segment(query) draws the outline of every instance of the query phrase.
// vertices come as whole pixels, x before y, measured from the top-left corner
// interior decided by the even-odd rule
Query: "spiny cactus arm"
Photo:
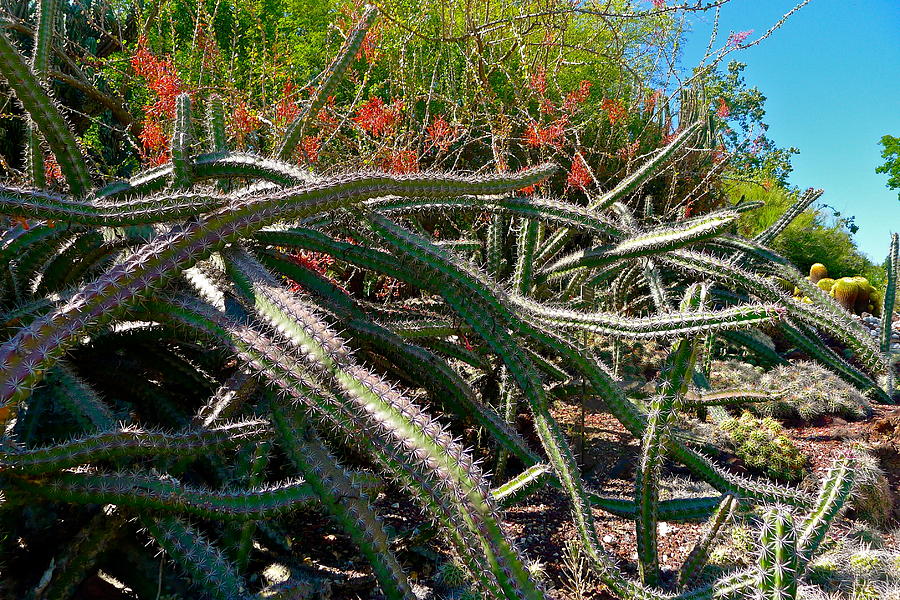
[[[765,230],[756,236],[753,240],[761,244],[769,244],[795,219],[825,192],[819,189],[808,188],[800,197],[797,201],[790,206],[781,217]]]
[[[97,513],[65,547],[63,551],[53,559],[52,572],[40,597],[54,600],[72,597],[77,588],[96,566],[97,559],[112,543],[120,532],[124,521],[121,511],[112,506],[107,505],[100,508]]]
[[[6,80],[54,154],[73,196],[83,197],[91,187],[90,178],[85,162],[72,133],[56,105],[5,33],[0,29],[0,73]]]
[[[799,544],[801,559],[801,568],[805,569],[816,553],[832,522],[844,506],[854,488],[857,465],[854,459],[850,456],[845,456],[836,460],[829,469],[825,476],[818,495],[812,509],[802,523],[799,538]]]
[[[779,288],[774,282],[767,278],[726,263],[710,255],[679,249],[660,256],[660,261],[682,270],[712,278],[736,289],[743,289],[767,301],[778,303],[785,307],[790,315],[806,323],[822,328],[846,344],[855,351],[859,360],[868,368],[877,373],[882,373],[885,367],[878,348],[869,335],[859,336],[857,330],[860,326],[851,319],[849,315],[839,316],[829,310],[824,310],[813,305],[796,301]]]
[[[257,530],[257,521],[247,521],[242,523],[231,523],[227,526],[223,540],[231,543],[229,550],[239,571],[243,572],[247,567],[253,545],[253,537]],[[258,487],[264,478],[266,469],[272,450],[272,442],[267,442],[258,445],[252,449],[248,459],[240,465],[238,474],[239,480],[238,485]]]
[[[221,450],[264,440],[270,433],[267,422],[260,420],[252,420],[195,431],[189,430],[171,434],[158,431],[129,427],[114,431],[106,431],[43,447],[0,451],[0,468],[11,472],[35,474],[52,472],[79,465],[98,461],[145,456],[188,456]]]
[[[36,23],[31,67],[37,79],[42,82],[46,82],[46,75],[48,68],[51,42],[53,34],[56,9],[56,0],[39,0],[35,6]],[[26,160],[30,182],[36,187],[44,187],[46,182],[44,158],[40,135],[33,121],[28,118],[26,137]]]
[[[255,520],[289,512],[314,501],[314,494],[304,481],[287,481],[269,486],[245,489],[212,489],[181,484],[172,479],[161,478],[157,475],[136,472],[114,473],[86,473],[64,472],[37,479],[15,476],[10,476],[10,482],[17,490],[53,501],[82,504],[108,503],[144,510],[192,514],[202,518],[217,519]]]
[[[115,419],[110,408],[86,382],[75,374],[65,363],[61,362],[54,365],[47,378],[47,385],[54,385],[54,398],[63,405],[68,412],[76,419],[83,430],[109,430],[115,426]]]
[[[148,515],[141,515],[141,523],[156,542],[186,573],[190,574],[195,584],[216,600],[249,600],[249,595],[238,572],[218,548],[213,545],[201,532],[176,516],[167,516],[159,518]]]
[[[207,138],[207,145],[209,153],[223,153],[227,151],[227,141],[225,123],[225,109],[224,102],[221,96],[217,94],[212,94],[207,101],[207,109],[205,122]]]
[[[469,455],[453,442],[449,434],[407,400],[400,398],[386,385],[369,382],[377,392],[336,396],[313,386],[312,375],[303,364],[307,360],[288,353],[293,343],[283,338],[275,342],[248,327],[231,322],[222,315],[201,307],[193,300],[180,299],[151,305],[153,320],[170,321],[203,332],[233,347],[240,356],[282,390],[311,408],[324,419],[326,427],[333,428],[354,445],[360,445],[426,506],[427,511],[442,521],[445,534],[449,537],[475,579],[490,593],[511,598],[537,596],[523,566],[505,539],[484,492],[482,476]],[[413,460],[417,449],[433,451],[427,457]],[[319,356],[328,356],[319,345]],[[360,436],[359,431],[371,431],[370,435]],[[395,405],[402,402],[402,413]],[[377,406],[369,406],[368,401],[375,401]]]
[[[107,260],[111,260],[116,252],[127,244],[117,241],[107,243],[102,232],[94,229],[76,237],[74,241],[47,262],[41,270],[40,279],[35,289],[35,296],[46,296],[56,293],[64,293],[89,270],[109,265],[103,265]]]
[[[354,319],[345,323],[346,333],[358,342],[373,344],[380,354],[398,363],[409,371],[423,387],[431,392],[437,402],[455,414],[464,422],[472,420],[490,433],[492,439],[507,452],[511,447],[513,454],[522,458],[526,463],[537,462],[538,458],[523,439],[490,407],[479,401],[468,383],[444,361],[424,348],[406,343],[395,334],[371,322]]]
[[[367,413],[376,412],[380,424],[419,457],[446,475],[445,484],[454,486],[460,499],[465,498],[469,518],[481,523],[479,528],[471,532],[481,538],[480,546],[498,585],[509,596],[537,594],[519,557],[509,544],[493,513],[493,508],[483,488],[482,476],[470,456],[451,440],[441,427],[409,400],[390,388],[374,374],[356,365],[352,359],[349,349],[322,318],[294,295],[283,289],[265,269],[246,252],[233,248],[227,255],[230,270],[238,288],[257,314],[276,329],[301,352],[307,356],[312,369],[328,377],[347,398],[363,404]],[[485,587],[494,587],[489,580]]]
[[[752,329],[745,331],[727,331],[718,334],[732,344],[751,351],[760,360],[764,361],[767,365],[772,366],[783,364],[787,364],[788,361],[781,356],[774,348],[761,341],[755,333],[757,330]]]
[[[248,399],[258,387],[258,383],[250,370],[240,369],[230,376],[198,411],[193,420],[194,424],[203,427],[209,427],[218,421],[232,417]]]
[[[900,236],[895,232],[891,238],[887,266],[887,279],[883,299],[882,307],[880,341],[880,348],[885,357],[885,361],[888,365],[885,390],[887,396],[891,401],[893,394],[894,372],[891,348],[894,306],[896,302],[898,283],[900,279]]]
[[[382,198],[366,202],[366,207],[381,214],[391,217],[406,214],[413,214],[423,211],[439,211],[443,213],[453,209],[466,209],[482,211],[490,208],[496,217],[502,213],[526,218],[609,237],[623,237],[621,229],[583,207],[550,199],[530,196],[512,196],[508,197],[486,196],[462,196],[457,198],[435,199],[413,199]]]
[[[759,585],[762,596],[765,600],[796,600],[799,574],[798,562],[797,537],[793,517],[785,506],[777,506],[768,510],[763,517],[760,538],[760,549],[757,567],[759,572]]]
[[[638,466],[635,471],[635,502],[638,508],[635,521],[636,529],[636,542],[638,558],[638,568],[641,580],[647,586],[655,587],[659,586],[659,566],[657,538],[658,500],[659,470],[663,452],[662,441],[665,435],[672,406],[663,396],[656,396],[652,402],[648,415],[646,428],[641,443],[641,452]]]
[[[596,213],[600,213],[614,203],[621,200],[634,191],[656,173],[661,166],[698,131],[702,128],[703,123],[699,121],[688,126],[674,139],[633,173],[624,179],[611,190],[590,203],[588,208]],[[536,259],[536,267],[541,267],[553,257],[566,243],[571,238],[572,232],[568,230],[560,230],[548,239],[541,252]]]
[[[704,520],[709,518],[721,501],[721,496],[713,496],[709,497],[685,498],[663,500],[658,503],[657,514],[658,521],[673,522],[687,522]],[[613,498],[605,497],[593,492],[588,492],[592,505],[617,516],[628,519],[636,519],[638,515],[638,504],[632,499]]]
[[[377,15],[377,9],[373,6],[367,5],[360,19],[355,26],[349,33],[340,51],[328,67],[319,77],[323,80],[318,86],[308,104],[289,126],[282,136],[281,141],[275,152],[276,157],[284,161],[289,161],[299,142],[310,119],[315,119],[327,100],[358,52],[367,32]]]
[[[707,528],[703,535],[696,543],[679,570],[677,584],[682,588],[686,586],[700,574],[709,557],[713,545],[723,528],[729,524],[739,503],[733,495],[728,494],[722,498],[711,518]]]
[[[317,177],[297,166],[249,153],[220,151],[193,156],[191,173],[193,183],[216,179],[221,182],[237,178],[263,181],[248,189],[247,193],[257,191],[267,185],[273,189],[277,186],[290,186],[317,181]],[[173,177],[173,164],[169,162],[146,170],[125,181],[115,181],[96,190],[89,197],[96,200],[117,201],[121,198],[144,196],[163,190]]]
[[[540,273],[543,279],[569,272],[575,269],[590,267],[602,267],[612,262],[633,258],[649,256],[680,248],[692,243],[717,236],[724,230],[738,217],[738,212],[728,210],[728,214],[712,214],[688,221],[679,222],[673,226],[640,233],[609,246],[604,246],[575,253],[541,269]]]
[[[867,375],[852,365],[825,344],[821,343],[819,336],[810,328],[802,323],[786,321],[780,324],[780,329],[788,341],[795,345],[806,354],[825,366],[838,376],[872,398],[888,404],[890,400],[882,391],[876,382]]]
[[[543,179],[555,168],[551,165],[544,165],[512,176],[462,177],[431,175],[392,176],[388,175],[339,177],[274,193],[267,192],[239,200],[213,212],[207,218],[153,240],[76,293],[57,309],[37,320],[0,346],[0,398],[7,410],[0,408],[0,423],[14,416],[16,402],[30,394],[30,387],[42,378],[44,372],[86,329],[109,321],[130,302],[172,278],[179,272],[194,265],[217,249],[268,224],[292,217],[300,218],[386,194],[439,196],[469,193],[481,194],[504,193]]]
[[[65,197],[42,191],[12,188],[0,188],[0,213],[9,216],[88,225],[117,226],[149,224],[177,220],[206,213],[220,207],[227,202],[226,198],[204,194],[187,194],[163,195],[117,203],[93,202],[70,200]]]
[[[517,247],[517,256],[513,279],[513,287],[521,296],[528,296],[532,287],[534,273],[533,266],[534,253],[536,248],[539,225],[538,221],[530,219],[523,219],[520,223],[520,232]]]
[[[519,334],[552,351],[563,358],[578,373],[582,373],[595,391],[606,403],[612,413],[632,435],[638,438],[643,436],[646,425],[646,417],[626,396],[613,377],[596,357],[570,340],[552,333],[541,326],[528,321],[519,322]],[[776,486],[744,478],[719,468],[707,457],[685,445],[682,441],[670,436],[667,440],[667,451],[671,457],[683,464],[697,476],[706,481],[722,493],[731,493],[742,498],[752,498],[763,501],[776,502],[780,501],[800,506],[808,505],[812,502],[803,492],[786,486]]]
[[[302,474],[326,508],[360,549],[372,567],[383,593],[390,599],[415,598],[403,569],[391,548],[381,520],[363,491],[353,484],[349,476],[327,449],[313,434],[304,431],[303,418],[299,419],[277,403],[271,407],[274,423],[278,432],[279,444],[293,464]]]
[[[741,405],[749,403],[764,402],[771,401],[777,399],[777,395],[766,392],[760,392],[748,389],[730,389],[713,392],[708,392],[704,391],[696,392],[688,392],[683,401],[684,407],[692,407],[728,405]]]
[[[191,103],[190,96],[186,93],[180,93],[175,100],[175,119],[170,148],[172,167],[172,188],[181,189],[188,187],[191,181],[190,146],[192,142]]]
[[[550,307],[519,296],[511,296],[511,300],[521,313],[546,325],[584,330],[631,339],[644,339],[672,337],[690,335],[705,331],[735,329],[773,321],[781,315],[780,307],[775,304],[750,304],[714,311],[705,311],[674,313],[640,318],[625,318],[616,313],[583,313],[572,310]]]
[[[531,362],[508,333],[508,324],[514,316],[504,304],[502,292],[493,288],[480,274],[460,264],[419,236],[374,213],[369,213],[367,223],[378,236],[404,260],[432,274],[432,286],[437,285],[446,302],[502,357],[507,368],[529,402],[538,435],[564,491],[569,498],[577,529],[595,568],[603,581],[618,593],[644,598],[653,598],[653,594],[634,582],[627,580],[599,544],[593,524],[593,516],[569,445],[549,411],[541,383]]]
[[[508,507],[517,503],[537,490],[543,487],[552,476],[552,467],[543,463],[536,463],[521,473],[500,486],[491,490],[491,494],[501,507]]]

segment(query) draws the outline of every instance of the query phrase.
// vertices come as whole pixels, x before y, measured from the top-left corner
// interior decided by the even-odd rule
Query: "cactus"
[[[827,269],[824,264],[818,263],[814,263],[810,268],[809,275],[809,279],[811,283],[816,284],[823,279],[828,277],[828,273]]]
[[[749,203],[666,224],[667,215],[633,214],[625,201],[693,139],[713,135],[704,119],[690,119],[672,142],[586,206],[517,193],[554,175],[552,163],[496,175],[353,173],[320,177],[289,164],[297,142],[351,63],[377,11],[368,7],[299,116],[282,134],[271,159],[227,150],[222,98],[206,98],[206,127],[192,130],[192,98],[179,95],[170,147],[172,162],[96,188],[69,127],[42,84],[38,57],[31,67],[0,31],[0,70],[63,169],[67,190],[0,185],[0,214],[40,222],[30,229],[14,225],[1,235],[3,339],[0,349],[0,474],[5,518],[15,532],[17,561],[48,565],[48,581],[14,573],[14,585],[21,596],[45,589],[65,598],[102,561],[102,548],[137,547],[134,528],[109,525],[139,522],[154,548],[161,548],[207,597],[246,598],[260,577],[259,547],[290,564],[300,557],[282,535],[308,506],[325,509],[365,559],[385,597],[408,598],[414,595],[392,537],[369,497],[374,481],[408,496],[433,523],[422,539],[438,536],[459,562],[460,574],[484,598],[539,599],[544,591],[504,525],[502,511],[549,485],[561,491],[569,505],[579,555],[611,592],[629,600],[661,597],[656,532],[658,521],[711,520],[708,532],[681,570],[681,587],[691,584],[735,506],[780,503],[812,512],[793,539],[785,510],[768,514],[759,568],[766,593],[789,598],[797,586],[785,573],[801,574],[849,491],[853,465],[844,461],[829,477],[817,501],[796,487],[739,476],[699,452],[674,424],[683,408],[732,406],[771,399],[751,390],[691,390],[707,369],[697,364],[701,340],[706,364],[718,343],[740,343],[775,363],[784,361],[754,326],[779,327],[790,341],[867,393],[886,369],[884,345],[876,346],[822,290],[764,245],[818,195],[811,191],[755,242],[726,233]],[[575,385],[602,400],[642,449],[633,496],[609,498],[585,486],[569,442],[550,408],[550,393]],[[649,410],[631,400],[587,341],[589,333],[622,340],[670,340],[671,349]],[[369,303],[291,257],[297,250],[323,254],[362,272],[394,278],[415,290],[408,302]],[[594,508],[635,521],[640,581],[631,580],[599,544]],[[488,213],[491,227],[437,243],[416,218],[424,214],[452,215],[457,211]],[[708,497],[658,499],[658,479],[667,460],[679,463],[718,491]],[[751,585],[756,573],[729,575],[713,585],[684,589],[679,597],[700,599]],[[136,550],[133,585],[178,589],[176,576],[142,572],[147,556]],[[832,334],[857,354],[855,366],[815,342],[818,328]],[[535,447],[512,425],[520,409],[534,422]],[[72,525],[50,546],[41,535],[56,518]],[[493,479],[477,462],[478,455],[499,457]],[[810,300],[795,301],[772,277],[780,277]],[[503,383],[499,406],[485,389],[498,378]],[[480,435],[456,438],[473,427]]]

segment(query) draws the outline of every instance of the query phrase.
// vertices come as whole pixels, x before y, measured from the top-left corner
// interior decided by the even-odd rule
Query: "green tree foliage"
[[[883,146],[882,157],[886,161],[882,165],[876,168],[876,173],[881,173],[890,175],[886,185],[891,189],[900,189],[900,138],[889,135],[884,135],[879,142]],[[900,192],[897,197],[900,198]]]

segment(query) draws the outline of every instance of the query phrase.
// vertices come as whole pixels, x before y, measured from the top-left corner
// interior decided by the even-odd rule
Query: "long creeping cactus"
[[[368,7],[297,118],[284,131],[270,158],[228,151],[222,97],[193,98],[205,105],[205,127],[193,128],[191,96],[178,95],[168,163],[95,188],[73,134],[43,85],[54,1],[40,1],[35,54],[29,62],[0,31],[0,69],[39,133],[28,143],[35,156],[41,136],[61,166],[68,190],[0,185],[0,215],[35,222],[30,229],[16,224],[0,235],[0,305],[4,335],[0,345],[0,479],[3,527],[16,535],[0,538],[0,558],[12,565],[18,595],[67,598],[92,571],[110,566],[119,544],[133,554],[135,570],[120,570],[136,589],[182,590],[185,572],[204,597],[236,598],[256,595],[263,559],[298,565],[309,557],[303,540],[287,541],[304,508],[323,507],[359,550],[387,598],[414,597],[397,545],[399,540],[441,538],[480,593],[489,598],[546,598],[503,522],[503,510],[550,486],[568,500],[579,545],[604,584],[623,599],[738,597],[757,583],[771,597],[789,598],[852,487],[854,467],[846,458],[833,468],[816,500],[797,488],[739,476],[703,454],[675,427],[683,409],[711,407],[721,410],[771,398],[748,389],[691,391],[701,332],[750,348],[771,364],[785,360],[750,327],[778,326],[791,343],[874,397],[885,398],[874,382],[891,363],[884,336],[877,346],[826,296],[765,245],[818,195],[810,191],[768,231],[750,241],[726,233],[749,202],[667,224],[664,216],[628,207],[636,193],[695,139],[713,134],[696,109],[673,141],[585,206],[521,193],[557,173],[551,163],[499,175],[354,173],[318,177],[288,160],[353,61],[377,12]],[[587,487],[549,401],[551,392],[562,399],[576,392],[594,395],[642,446],[633,495],[621,499]],[[759,567],[687,589],[702,572],[713,541],[737,506],[789,506],[768,514]],[[648,410],[631,399],[587,340],[589,335],[613,340],[671,340],[672,350]],[[377,278],[387,275],[407,285],[410,297],[373,304],[305,263],[297,252],[316,253]],[[656,523],[707,519],[710,527],[680,570],[677,597],[658,567]],[[599,543],[594,508],[634,521],[638,543],[638,580],[629,578]],[[372,490],[409,495],[433,526],[406,531],[384,525]],[[708,497],[659,500],[657,488],[668,458],[718,490]],[[461,212],[488,213],[488,231],[462,230],[458,239],[435,241],[420,217]],[[132,524],[179,565],[179,571],[148,572]],[[821,329],[855,352],[853,364],[815,341]],[[807,291],[812,303],[795,302],[772,281],[776,273]],[[535,444],[515,426],[521,403],[533,422]],[[499,406],[479,379],[502,382]],[[894,293],[898,267],[895,235],[888,295]],[[284,584],[290,593],[308,590],[308,582],[293,576]],[[47,539],[57,518],[68,524],[60,539]],[[495,479],[473,457],[494,456]],[[792,527],[786,511],[810,513]],[[480,436],[459,440],[472,427]]]

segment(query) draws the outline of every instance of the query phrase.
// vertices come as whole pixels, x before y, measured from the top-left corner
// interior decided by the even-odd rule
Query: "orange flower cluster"
[[[532,122],[526,129],[524,141],[526,145],[534,148],[544,146],[551,146],[561,150],[565,132],[565,127],[568,123],[568,119],[564,117],[557,120],[545,127],[541,127],[538,123]]]
[[[567,187],[578,189],[586,191],[593,181],[584,159],[579,152],[573,160],[571,168],[567,177]]]
[[[371,136],[380,137],[393,131],[398,123],[404,106],[403,101],[395,99],[391,104],[385,104],[381,98],[373,97],[360,107],[352,120]]]
[[[136,74],[145,79],[150,90],[155,97],[154,102],[148,107],[140,137],[143,147],[144,160],[153,164],[161,164],[167,161],[168,139],[163,130],[163,120],[170,120],[174,117],[176,97],[185,89],[177,74],[171,58],[160,59],[154,56],[146,47],[146,38],[140,38],[138,45],[138,50],[132,58],[131,64]]]
[[[623,122],[628,118],[628,113],[623,101],[620,99],[612,99],[604,98],[601,103],[601,109],[607,112],[608,119],[610,124],[614,125],[618,123]]]
[[[437,115],[427,129],[427,135],[429,140],[433,146],[437,147],[442,151],[447,151],[455,138],[455,131],[442,115]]]

